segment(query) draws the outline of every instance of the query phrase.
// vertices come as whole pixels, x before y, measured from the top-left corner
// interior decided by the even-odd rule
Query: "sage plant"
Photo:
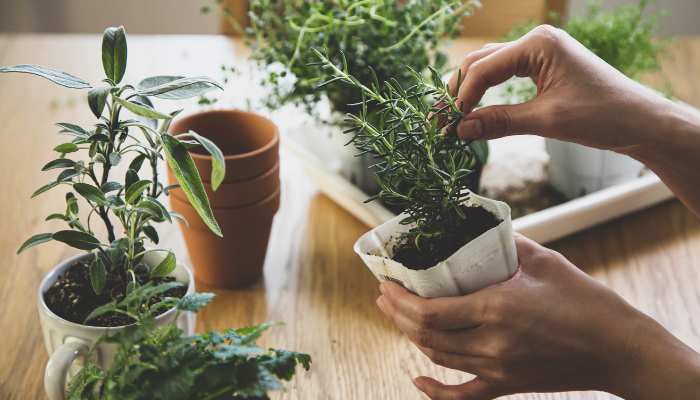
[[[361,92],[360,112],[346,115],[350,127],[345,132],[352,135],[351,143],[362,153],[375,153],[379,161],[374,165],[381,191],[370,200],[378,198],[403,210],[408,215],[400,223],[413,225],[403,237],[403,243],[411,244],[421,253],[429,255],[437,253],[442,241],[455,238],[467,222],[464,205],[475,172],[488,158],[488,147],[484,141],[463,141],[453,132],[463,115],[461,108],[437,71],[432,68],[429,79],[406,66],[412,78],[407,86],[394,79],[380,83],[375,74],[371,84],[366,85],[349,73],[347,63],[341,53],[341,65],[336,65],[325,53],[315,50],[320,65],[331,78],[321,84],[342,83]],[[376,114],[370,118],[370,108],[377,109]]]
[[[148,279],[167,276],[176,266],[175,255],[169,250],[145,248],[146,239],[158,245],[159,239],[155,225],[181,217],[167,209],[160,199],[172,188],[165,186],[157,168],[160,160],[165,158],[188,199],[206,224],[216,234],[221,236],[221,231],[214,217],[200,177],[187,150],[188,146],[200,144],[214,155],[214,189],[221,183],[224,174],[221,153],[212,142],[191,131],[186,142],[166,133],[171,121],[179,111],[164,114],[154,108],[151,98],[176,100],[194,97],[222,86],[208,77],[156,76],[143,79],[135,86],[122,82],[127,67],[127,38],[123,27],[105,29],[102,42],[102,61],[105,77],[99,85],[94,86],[82,79],[64,72],[36,65],[19,65],[0,68],[1,73],[27,73],[42,77],[67,88],[87,91],[87,102],[97,121],[91,128],[71,123],[58,123],[59,132],[70,139],[54,148],[58,156],[43,167],[42,171],[60,171],[57,177],[35,191],[32,198],[58,187],[67,188],[65,211],[48,215],[46,221],[59,220],[67,223],[67,229],[34,235],[20,246],[18,253],[39,244],[54,240],[93,254],[89,268],[91,286],[97,295],[117,285],[131,291],[139,284],[136,278],[136,267],[147,268]],[[160,265],[145,266],[140,261],[148,252],[167,252]],[[99,238],[95,231],[95,221],[98,217],[104,226],[107,237]],[[125,176],[115,176],[114,167],[129,162]],[[86,218],[79,215],[80,208],[86,206],[89,211]],[[126,117],[128,111],[134,118]]]

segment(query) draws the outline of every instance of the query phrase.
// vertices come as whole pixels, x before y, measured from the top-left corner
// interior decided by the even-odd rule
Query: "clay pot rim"
[[[205,118],[212,115],[229,114],[247,115],[255,118],[262,119],[266,122],[270,123],[274,128],[272,140],[263,146],[251,151],[243,153],[230,155],[224,154],[224,161],[232,161],[255,157],[256,156],[266,152],[279,144],[279,127],[270,119],[259,114],[247,111],[236,109],[220,109],[218,110],[208,110],[195,113],[183,117],[178,121],[181,123],[185,121],[200,117]],[[210,161],[213,156],[206,154],[201,154],[190,151],[188,152],[192,158],[206,161]],[[174,133],[169,133],[176,137],[188,132]],[[276,158],[280,158],[278,154]]]
[[[273,201],[276,196],[281,196],[281,185],[276,188],[276,189],[273,193],[257,201],[247,204],[241,206],[227,207],[212,207],[212,212],[221,211],[225,212],[230,211],[236,211],[247,208],[256,206]],[[174,196],[169,196],[170,200],[182,203],[187,206],[193,208],[188,200],[184,200]]]
[[[233,181],[223,181],[219,187],[227,185],[235,185],[244,183],[248,184],[254,181],[260,181],[266,178],[268,178],[275,173],[279,173],[280,167],[280,160],[278,159],[272,167],[265,171],[260,174],[253,176],[249,178],[238,179]],[[212,181],[208,180],[202,179],[202,182],[210,185]]]

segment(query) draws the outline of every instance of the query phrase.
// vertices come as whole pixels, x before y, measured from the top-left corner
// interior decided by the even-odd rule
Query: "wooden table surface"
[[[468,375],[434,366],[382,317],[375,305],[378,284],[352,250],[352,244],[367,228],[317,191],[293,156],[282,154],[283,198],[270,241],[264,280],[249,289],[234,291],[216,291],[217,299],[199,315],[198,331],[252,324],[268,320],[279,320],[287,322],[264,337],[263,344],[309,352],[314,360],[312,371],[300,374],[277,399],[420,399],[409,379],[423,373],[454,384],[469,379]],[[39,78],[2,75],[0,79],[0,264],[0,399],[43,399],[42,378],[47,356],[42,340],[36,309],[36,290],[41,277],[60,261],[76,251],[52,242],[16,257],[15,252],[22,241],[33,234],[59,227],[43,222],[45,215],[63,208],[63,194],[55,190],[30,201],[32,191],[54,177],[39,171],[60,139],[52,123],[66,121],[91,124],[91,115],[80,92],[59,88]],[[697,350],[700,345],[700,223],[675,200],[558,241],[551,245],[587,272],[614,289],[640,309],[648,313]],[[246,55],[241,44],[219,36],[130,36],[129,41],[129,65],[126,81],[157,74],[216,75],[221,64]],[[101,78],[99,35],[66,36],[56,35],[0,35],[0,65],[34,63],[57,67],[94,82]],[[675,40],[663,69],[679,98],[700,107],[700,37]],[[162,246],[175,249],[181,260],[187,255],[177,226],[161,225]],[[603,399],[611,396],[599,393],[513,395],[517,399]],[[467,50],[476,48],[485,41],[463,39],[450,46],[453,63]]]

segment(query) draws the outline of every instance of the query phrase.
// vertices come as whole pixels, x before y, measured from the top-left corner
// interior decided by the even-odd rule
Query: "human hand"
[[[634,399],[689,398],[681,396],[682,390],[699,390],[700,364],[697,354],[681,343],[654,321],[638,311],[613,292],[578,269],[562,256],[518,235],[516,241],[521,269],[510,280],[464,296],[426,299],[414,295],[395,283],[382,282],[378,306],[412,342],[436,364],[476,375],[476,379],[460,385],[448,386],[427,377],[418,377],[413,383],[434,400],[451,399],[491,399],[502,395],[524,392],[545,392],[575,390],[603,390]],[[658,381],[658,392],[648,386]],[[674,366],[670,373],[663,369],[670,365]],[[677,398],[668,390],[676,390]]]

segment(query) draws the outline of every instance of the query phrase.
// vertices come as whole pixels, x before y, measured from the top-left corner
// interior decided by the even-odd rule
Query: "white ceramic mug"
[[[83,325],[68,321],[56,315],[49,309],[44,301],[44,294],[67,269],[79,261],[89,260],[91,255],[83,254],[69,259],[61,263],[45,276],[38,289],[38,309],[45,343],[49,356],[45,371],[44,384],[49,400],[64,400],[67,380],[76,374],[85,362],[90,350],[101,336],[121,330],[126,327],[96,327]],[[109,368],[117,351],[117,345],[103,343],[98,345],[92,355],[93,361],[103,368]],[[190,270],[183,265],[177,264],[176,268],[171,275],[178,281],[187,284],[187,295],[195,292],[194,278]],[[189,335],[194,334],[195,322],[195,314],[187,312],[181,314],[176,323],[179,328]],[[156,317],[157,326],[172,323],[176,315],[176,310],[172,309]],[[157,265],[165,256],[165,252],[153,252],[146,255],[143,261],[149,265]]]

